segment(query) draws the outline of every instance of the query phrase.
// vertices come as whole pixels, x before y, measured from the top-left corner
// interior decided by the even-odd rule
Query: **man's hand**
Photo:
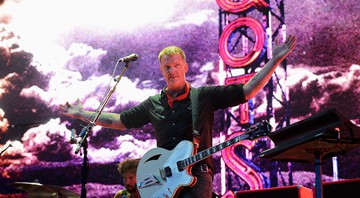
[[[281,46],[276,44],[275,43],[272,54],[273,56],[265,65],[262,69],[255,74],[243,87],[245,95],[245,99],[249,99],[255,96],[265,85],[269,80],[277,67],[295,47],[296,45],[296,38],[294,35],[290,35]]]
[[[81,118],[81,113],[83,110],[83,106],[80,100],[78,98],[75,105],[71,105],[70,103],[66,102],[65,105],[60,105],[59,104],[58,109],[63,115],[68,116],[74,118]]]
[[[289,35],[285,41],[282,45],[278,45],[278,40],[276,40],[273,50],[272,54],[274,59],[278,60],[282,60],[295,48],[296,44],[296,37],[293,35]]]

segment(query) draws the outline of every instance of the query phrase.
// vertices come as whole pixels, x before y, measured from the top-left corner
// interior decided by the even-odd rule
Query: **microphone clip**
[[[75,131],[77,130],[73,129],[71,131],[71,136],[69,141],[66,142],[69,144],[77,144],[78,141],[77,140],[75,136]]]

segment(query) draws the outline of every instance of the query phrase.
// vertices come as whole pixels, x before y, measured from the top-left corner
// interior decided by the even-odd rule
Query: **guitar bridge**
[[[152,175],[151,175],[147,178],[146,178],[142,181],[137,183],[138,188],[142,188],[147,187],[154,184],[159,183],[161,183]]]
[[[168,179],[166,178],[172,176],[172,172],[170,167],[168,166],[167,165],[164,169],[160,169],[160,174],[161,178],[165,181]]]

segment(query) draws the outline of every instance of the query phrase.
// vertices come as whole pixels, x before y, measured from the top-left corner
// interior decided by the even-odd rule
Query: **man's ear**
[[[185,73],[187,73],[189,68],[187,63],[186,62],[184,68],[185,66]]]

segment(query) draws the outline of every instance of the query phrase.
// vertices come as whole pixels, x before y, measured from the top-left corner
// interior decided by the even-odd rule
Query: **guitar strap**
[[[196,148],[197,147],[199,146],[199,142],[200,134],[198,130],[198,89],[193,87],[191,87],[190,94],[191,104],[192,108],[192,116],[193,134],[193,140]]]

